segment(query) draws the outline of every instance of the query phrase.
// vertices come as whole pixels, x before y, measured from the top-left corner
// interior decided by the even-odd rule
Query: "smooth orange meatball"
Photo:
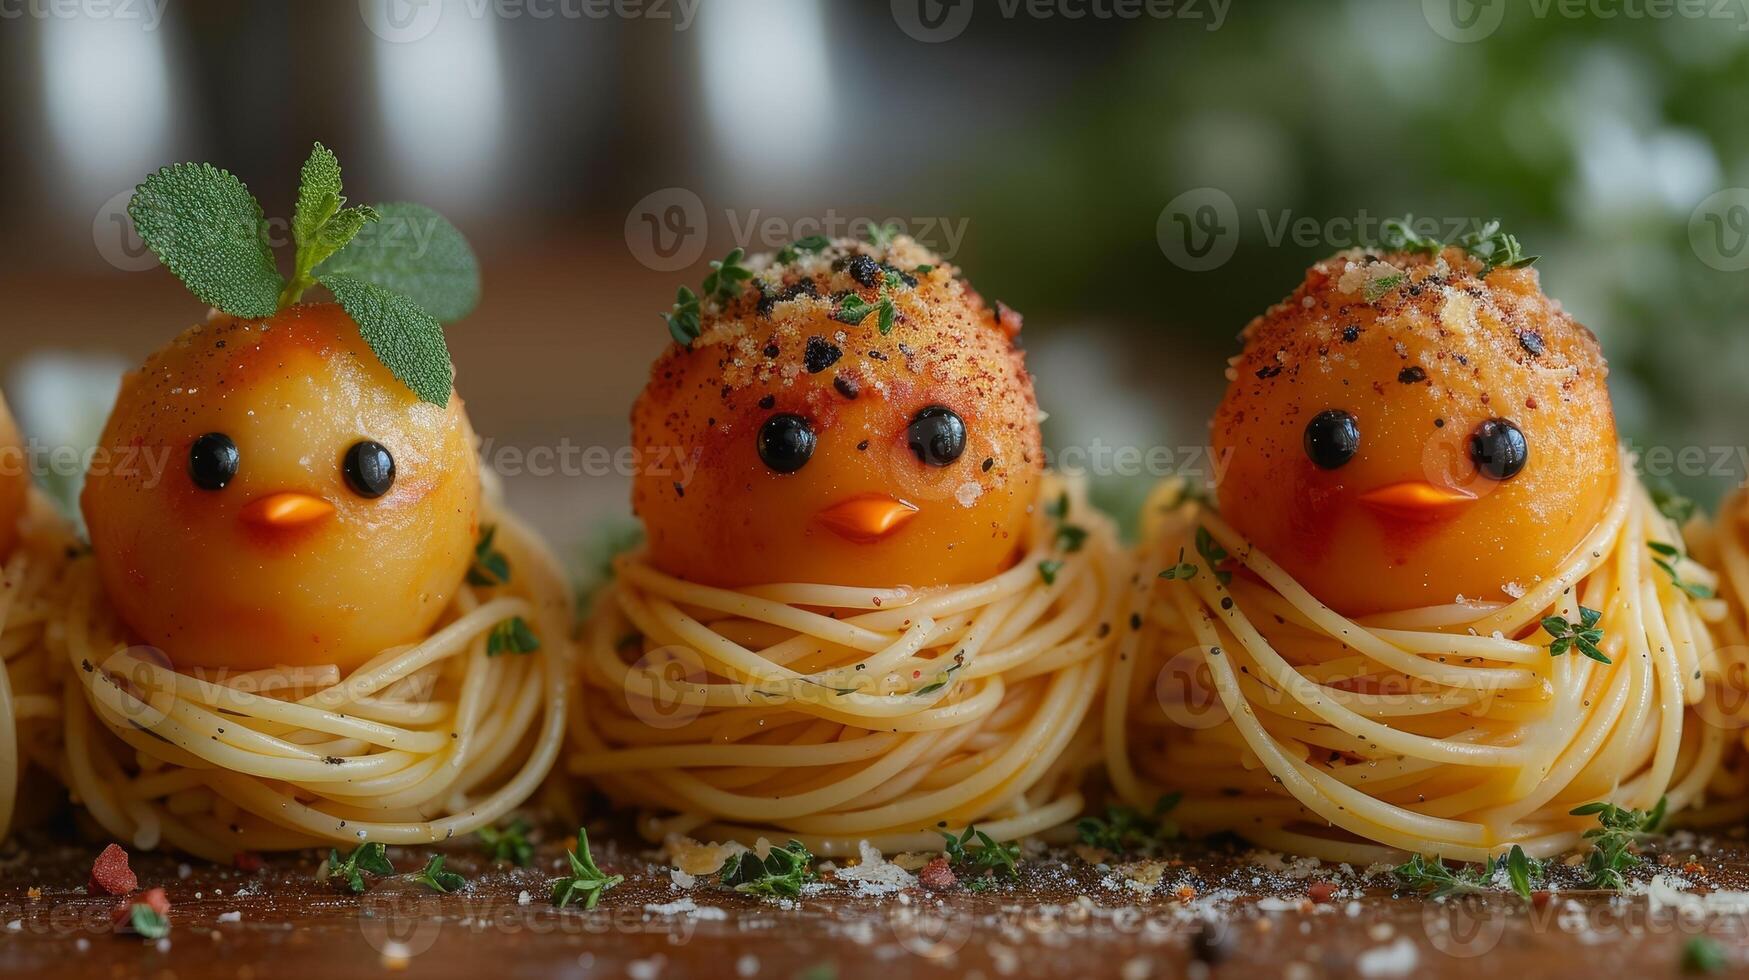
[[[1350,615],[1475,600],[1506,601],[1555,570],[1598,522],[1616,486],[1619,453],[1604,361],[1594,336],[1542,293],[1534,270],[1496,268],[1483,277],[1480,262],[1450,247],[1439,256],[1349,252],[1319,262],[1292,296],[1248,325],[1212,430],[1217,459],[1226,468],[1217,490],[1224,517],[1321,600]]]
[[[640,459],[633,507],[646,526],[653,563],[677,577],[724,587],[786,582],[915,587],[981,581],[1011,564],[1020,548],[1042,467],[1036,398],[1015,339],[1019,316],[984,302],[949,266],[903,237],[888,250],[845,240],[782,265],[765,256],[748,261],[756,276],[743,294],[723,307],[707,301],[701,338],[685,348],[674,343],[658,361],[633,412],[633,440]],[[878,311],[854,325],[843,321],[847,293],[878,307],[884,294],[894,303],[890,332],[882,334]]]
[[[18,538],[20,521],[26,509],[28,488],[31,480],[29,463],[18,428],[3,397],[0,397],[0,558],[8,555]]]
[[[455,594],[472,558],[480,495],[474,438],[458,395],[444,408],[422,402],[374,356],[351,319],[336,305],[295,306],[264,322],[219,317],[189,329],[126,377],[101,441],[119,465],[90,475],[81,502],[107,598],[127,624],[179,667],[254,669],[321,664],[353,668],[386,648],[422,639]],[[378,444],[392,462],[392,479],[385,479],[383,460],[366,443]]]

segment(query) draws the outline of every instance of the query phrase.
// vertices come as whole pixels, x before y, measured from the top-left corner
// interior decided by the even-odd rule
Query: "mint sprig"
[[[291,228],[295,244],[294,274],[286,284],[278,299],[279,309],[295,304],[306,290],[317,283],[312,270],[348,243],[367,223],[379,220],[380,214],[371,207],[345,207],[346,198],[342,194],[341,170],[336,156],[320,143],[316,143],[311,155],[302,168],[298,196]]]
[[[346,206],[338,158],[318,142],[302,169],[292,225],[295,248],[291,279],[282,278],[266,240],[262,206],[236,177],[209,164],[181,163],[160,169],[138,186],[128,208],[140,237],[198,298],[223,312],[246,319],[266,319],[295,304],[315,283],[323,284],[358,325],[365,340],[391,373],[423,400],[443,407],[451,394],[453,369],[440,324],[469,312],[478,300],[479,276],[476,260],[458,231],[434,211],[417,205]]]

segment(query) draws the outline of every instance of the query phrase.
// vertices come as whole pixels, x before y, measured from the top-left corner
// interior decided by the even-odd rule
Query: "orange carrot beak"
[[[1364,505],[1383,515],[1399,518],[1424,519],[1445,515],[1456,508],[1474,501],[1477,497],[1466,492],[1438,487],[1424,481],[1406,481],[1380,487],[1362,494],[1359,498]]]
[[[267,495],[252,501],[244,506],[240,516],[246,523],[265,528],[285,529],[308,525],[327,517],[335,511],[333,505],[326,500],[312,495],[293,492],[281,492]]]
[[[816,513],[816,520],[830,530],[852,542],[869,543],[879,540],[893,533],[919,512],[917,505],[882,494],[870,494],[849,498]]]

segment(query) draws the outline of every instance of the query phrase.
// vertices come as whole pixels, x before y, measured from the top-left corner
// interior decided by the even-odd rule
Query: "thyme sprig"
[[[386,844],[367,841],[361,844],[343,859],[337,850],[331,849],[327,864],[327,879],[332,883],[338,883],[355,894],[362,893],[366,890],[363,874],[367,873],[379,877],[394,875],[394,869],[386,854]]]
[[[801,842],[792,839],[784,846],[771,848],[764,860],[751,851],[734,853],[724,863],[718,873],[719,882],[743,893],[771,897],[797,898],[803,885],[817,879],[813,867],[814,857]]]
[[[1682,550],[1676,546],[1665,542],[1651,541],[1648,546],[1655,556],[1651,561],[1668,575],[1677,589],[1696,599],[1710,599],[1714,597],[1714,590],[1704,584],[1686,581],[1676,566],[1687,558]]]
[[[974,871],[1009,878],[1018,878],[1019,844],[997,842],[986,832],[976,829],[975,825],[968,825],[959,837],[947,831],[937,831],[944,839],[944,853],[950,864],[968,867]]]
[[[1482,893],[1494,890],[1494,882],[1501,870],[1505,870],[1511,890],[1528,901],[1532,896],[1532,889],[1546,878],[1548,862],[1529,858],[1520,845],[1513,845],[1506,855],[1490,856],[1482,865],[1464,865],[1455,869],[1448,866],[1440,858],[1418,854],[1412,855],[1409,861],[1393,870],[1393,874],[1403,886],[1438,899],[1457,895]]]
[[[1575,647],[1585,656],[1607,666],[1613,661],[1599,649],[1604,633],[1599,624],[1601,617],[1600,611],[1580,606],[1580,623],[1576,625],[1562,616],[1552,615],[1543,619],[1540,625],[1552,637],[1548,648],[1551,656],[1562,656]]]
[[[1583,805],[1570,811],[1573,816],[1596,816],[1599,826],[1586,831],[1582,837],[1592,842],[1593,849],[1588,856],[1585,867],[1588,874],[1586,888],[1619,890],[1626,885],[1622,872],[1640,864],[1641,859],[1634,848],[1638,843],[1657,832],[1666,815],[1667,799],[1662,797],[1650,811],[1640,811],[1601,801]]]
[[[572,874],[554,880],[551,893],[553,905],[561,909],[580,900],[586,910],[593,910],[600,901],[601,896],[624,881],[624,875],[608,875],[597,866],[590,851],[586,829],[579,828],[577,850],[566,852]]]
[[[1165,842],[1179,837],[1179,827],[1166,816],[1179,804],[1183,795],[1175,792],[1164,795],[1158,799],[1150,814],[1145,814],[1131,807],[1118,805],[1108,807],[1104,816],[1084,818],[1076,824],[1081,844],[1115,853],[1143,852],[1150,853],[1156,850]]]

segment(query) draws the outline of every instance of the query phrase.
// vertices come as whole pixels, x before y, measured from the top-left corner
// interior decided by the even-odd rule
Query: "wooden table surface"
[[[1558,868],[1551,891],[1530,904],[1508,893],[1436,902],[1401,893],[1388,875],[1252,853],[1241,846],[1190,845],[1153,863],[1090,863],[1073,849],[1028,857],[1019,881],[980,892],[921,888],[866,896],[828,872],[818,892],[781,905],[755,900],[702,880],[690,890],[676,886],[659,854],[622,837],[597,842],[594,854],[607,871],[628,876],[594,911],[551,908],[548,883],[563,868],[563,841],[544,841],[531,868],[492,867],[465,841],[444,849],[451,866],[471,879],[462,893],[439,895],[399,879],[376,880],[364,896],[347,895],[316,881],[317,853],[277,856],[250,874],[153,853],[132,857],[142,888],[163,886],[174,904],[167,941],[115,934],[108,918],[117,899],[83,894],[96,844],[38,836],[11,844],[0,858],[0,976],[326,978],[402,974],[425,977],[764,977],[821,979],[865,977],[1320,977],[1615,976],[1654,977],[1680,974],[1685,944],[1704,933],[1731,957],[1731,973],[1749,970],[1749,882],[1749,852],[1740,839],[1681,835],[1658,843],[1623,895],[1579,891],[1578,868]],[[418,870],[429,851],[391,848],[397,870]]]

